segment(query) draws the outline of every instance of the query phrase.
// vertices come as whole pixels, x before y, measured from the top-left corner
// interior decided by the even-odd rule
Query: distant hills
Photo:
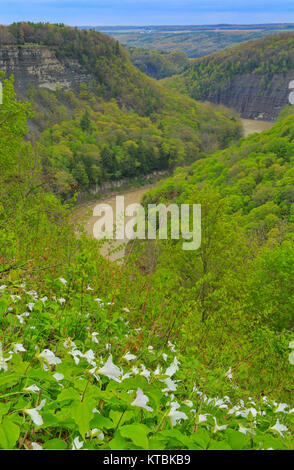
[[[226,105],[233,108],[246,118],[254,118],[268,120],[275,120],[281,110],[291,102],[290,96],[294,77],[294,32],[271,35],[265,38],[244,43],[223,51],[190,61],[190,66],[181,74],[164,80],[165,85],[171,89],[186,93],[194,99],[204,101],[208,100],[214,103]]]

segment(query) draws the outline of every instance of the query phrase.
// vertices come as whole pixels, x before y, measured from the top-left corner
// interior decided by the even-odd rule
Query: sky
[[[95,26],[124,25],[193,25],[227,23],[234,24],[294,22],[294,0],[288,0],[82,0],[0,0],[0,24],[9,24],[15,21],[29,21],[62,22],[69,25]]]

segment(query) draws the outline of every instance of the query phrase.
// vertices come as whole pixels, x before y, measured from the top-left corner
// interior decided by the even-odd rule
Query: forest
[[[28,101],[21,101],[14,92],[13,78],[3,78],[3,103],[0,107],[0,428],[0,449],[167,450],[293,450],[294,415],[293,390],[294,343],[293,325],[294,227],[294,116],[292,108],[285,109],[271,130],[241,139],[239,119],[226,110],[195,102],[190,98],[166,91],[130,64],[121,48],[111,38],[105,42],[98,32],[82,33],[59,26],[30,26],[39,41],[48,41],[49,31],[60,32],[66,48],[72,46],[74,55],[84,50],[83,41],[96,47],[116,50],[112,75],[122,74],[120,83],[114,89],[111,75],[102,74],[92,90],[83,86],[79,95],[60,91],[28,90]],[[133,171],[149,172],[156,165],[169,166],[174,173],[144,196],[142,204],[202,204],[202,243],[198,251],[188,252],[181,249],[182,240],[131,241],[122,265],[109,261],[99,253],[105,240],[97,241],[86,234],[82,222],[73,222],[75,196],[67,191],[74,180],[81,191],[98,178],[115,178]],[[150,111],[142,96],[152,89],[163,101],[162,108]],[[39,122],[40,136],[29,134],[29,124]],[[13,25],[8,29],[15,38],[25,27]],[[71,35],[81,35],[80,42],[65,41]],[[124,107],[118,94],[124,89]]]
[[[265,38],[247,42],[219,52],[191,61],[190,67],[181,74],[165,79],[164,84],[168,87],[187,94],[195,99],[205,100],[211,92],[219,92],[229,85],[232,79],[240,74],[253,73],[263,76],[265,83],[276,73],[285,73],[293,69],[294,65],[294,33],[289,32],[272,35]]]

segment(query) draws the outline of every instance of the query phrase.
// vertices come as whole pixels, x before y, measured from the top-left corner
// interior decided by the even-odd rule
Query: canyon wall
[[[281,110],[290,104],[294,104],[294,71],[286,73],[274,75],[269,79],[264,76],[256,74],[248,74],[238,75],[233,78],[228,86],[221,90],[204,97],[203,98],[216,104],[222,104],[237,111],[243,118],[252,119],[259,119],[269,121],[275,121]]]
[[[38,46],[25,46],[21,47],[15,46],[2,46],[0,49],[0,70],[5,72],[7,76],[14,75],[15,83],[15,89],[20,96],[25,96],[27,91],[30,86],[36,87],[37,86],[49,89],[54,90],[58,87],[75,91],[79,90],[81,83],[89,83],[93,78],[79,63],[77,60],[65,58],[61,60],[58,59],[53,48]]]

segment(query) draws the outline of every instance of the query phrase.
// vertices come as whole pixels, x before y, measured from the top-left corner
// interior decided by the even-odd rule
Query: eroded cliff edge
[[[61,61],[57,56],[54,48],[39,46],[2,46],[0,49],[0,70],[5,72],[7,76],[14,76],[16,90],[19,95],[24,97],[30,87],[41,87],[54,90],[58,87],[75,91],[79,91],[81,83],[88,83],[95,78],[87,72],[77,60],[69,58],[63,58]]]

